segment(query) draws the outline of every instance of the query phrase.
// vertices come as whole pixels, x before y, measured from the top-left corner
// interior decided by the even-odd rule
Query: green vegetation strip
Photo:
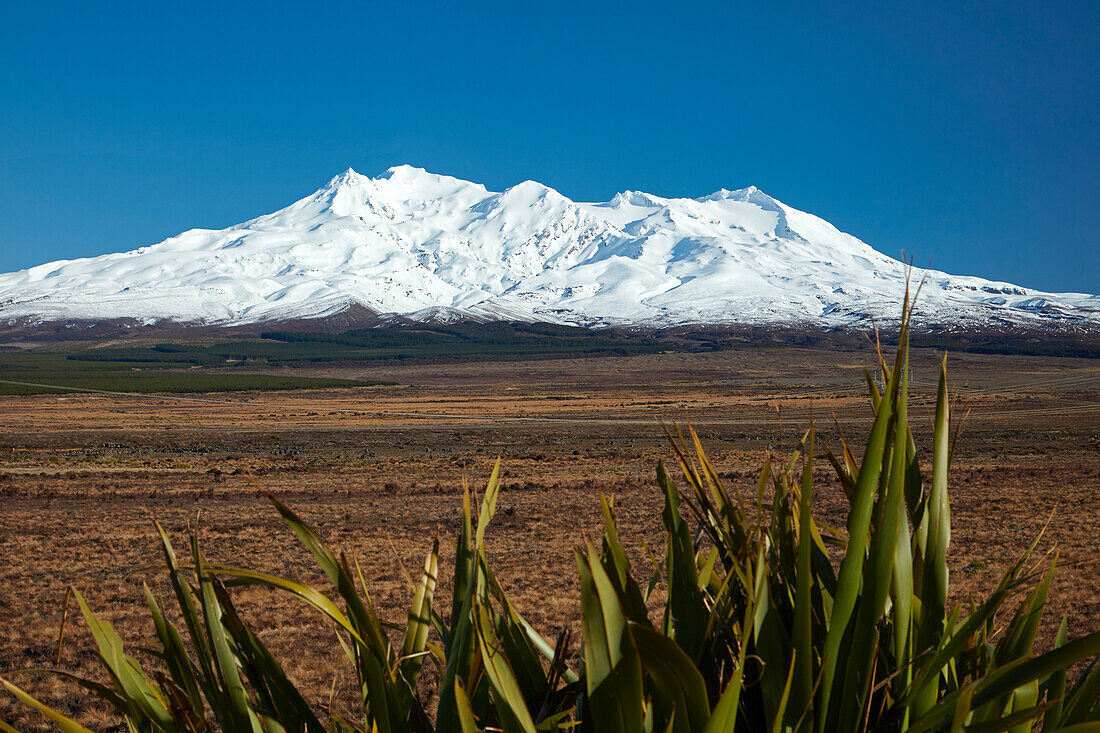
[[[62,385],[68,388],[126,392],[202,392],[305,389],[371,386],[385,382],[248,373],[263,368],[366,363],[433,363],[492,359],[496,360],[562,357],[622,355],[658,352],[672,347],[659,341],[637,335],[550,324],[490,323],[364,329],[335,334],[307,332],[269,332],[254,340],[223,340],[210,343],[186,341],[127,346],[57,346],[21,352],[0,352],[0,395],[24,395],[59,391],[50,385]]]
[[[181,366],[141,362],[79,361],[68,359],[63,353],[33,353],[0,354],[0,395],[24,395],[89,390],[135,393],[184,393],[259,390],[263,391],[373,386],[384,382],[343,379],[225,372],[171,371]]]
[[[428,363],[462,360],[523,358],[557,356],[620,355],[658,352],[672,347],[655,339],[629,334],[550,324],[506,323],[501,322],[430,327],[394,327],[357,330],[336,334],[312,332],[264,332],[260,339],[224,341],[212,344],[198,344],[193,342],[163,343],[151,346],[96,348],[69,354],[68,360],[89,362],[142,363],[146,368],[204,366],[210,367],[244,363],[262,363],[272,365],[293,365],[348,362],[387,362],[411,360]]]

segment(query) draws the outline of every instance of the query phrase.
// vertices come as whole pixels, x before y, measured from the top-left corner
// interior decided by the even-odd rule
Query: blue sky
[[[404,162],[502,188],[534,178],[577,200],[604,200],[626,188],[687,197],[754,184],[787,203],[822,216],[890,255],[911,254],[918,264],[1051,290],[1100,291],[1100,3],[1096,2],[1005,2],[844,3],[204,3],[6,3],[0,12],[0,271],[47,261],[136,248],[193,227],[220,228],[281,207],[309,193],[349,165],[369,175]]]

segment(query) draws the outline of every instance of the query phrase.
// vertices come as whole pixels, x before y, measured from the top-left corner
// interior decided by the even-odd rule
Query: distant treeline
[[[1100,337],[1094,334],[1051,333],[1047,334],[976,334],[942,335],[930,334],[913,336],[912,343],[915,347],[954,351],[963,351],[972,353],[1089,358],[1100,358]]]
[[[1100,358],[1100,332],[1064,330],[990,330],[952,332],[936,331],[913,332],[910,346],[964,353],[1090,358]],[[874,339],[874,332],[854,330],[786,329],[758,327],[741,329],[684,327],[664,330],[656,335],[662,342],[675,344],[684,350],[697,351],[768,347],[790,347],[852,349],[866,348]],[[894,346],[899,334],[886,328],[879,333],[882,343]]]

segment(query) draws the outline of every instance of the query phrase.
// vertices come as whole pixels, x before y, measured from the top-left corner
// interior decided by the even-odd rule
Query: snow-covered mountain
[[[497,194],[478,184],[401,165],[373,179],[348,169],[315,193],[283,209],[224,230],[191,230],[152,246],[93,258],[54,262],[0,276],[0,320],[15,322],[126,320],[228,325],[332,316],[350,308],[376,314],[398,314],[421,320],[468,318],[553,321],[580,324],[654,325],[705,324],[847,326],[896,317],[905,284],[906,266],[815,216],[792,208],[753,187],[688,200],[626,190],[605,203],[578,203],[539,183],[526,181]],[[916,269],[912,279],[927,278],[919,300],[918,318],[926,324],[995,325],[1100,324],[1100,295],[1043,293],[1009,284]]]

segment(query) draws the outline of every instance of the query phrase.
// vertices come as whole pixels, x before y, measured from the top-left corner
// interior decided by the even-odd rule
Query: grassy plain
[[[152,634],[139,595],[143,579],[162,594],[152,521],[156,516],[176,538],[197,523],[213,560],[265,569],[319,583],[314,567],[256,488],[260,484],[289,502],[331,542],[358,556],[382,616],[398,622],[411,594],[405,571],[414,572],[436,533],[442,538],[443,568],[449,568],[464,472],[477,487],[498,455],[504,456],[505,487],[488,546],[512,599],[547,636],[578,615],[573,546],[600,531],[597,491],[614,493],[624,539],[638,567],[659,537],[661,497],[652,480],[655,462],[669,455],[659,421],[692,422],[728,483],[749,491],[768,451],[788,452],[813,417],[824,440],[836,446],[838,430],[859,444],[869,413],[860,368],[874,365],[872,351],[783,347],[522,361],[364,366],[264,367],[269,376],[388,381],[396,385],[317,391],[228,393],[203,396],[204,401],[98,395],[41,395],[0,397],[0,657],[0,671],[54,664],[64,588],[74,583],[133,645]],[[949,559],[955,594],[984,591],[1050,518],[1043,546],[1062,552],[1044,631],[1047,640],[1064,612],[1075,635],[1100,629],[1100,573],[1096,550],[1100,516],[1100,360],[961,354],[950,358],[949,379],[961,414],[970,409],[956,452],[951,487],[953,536]],[[240,603],[294,679],[325,701],[351,681],[335,641],[289,598],[252,589],[239,591]],[[915,350],[912,420],[921,452],[927,454],[937,353]],[[106,726],[103,714],[61,681],[41,679],[27,686],[96,727]],[[825,521],[842,525],[846,506],[841,490],[821,461],[814,508]],[[61,652],[63,668],[91,671],[91,643],[81,621],[71,619]],[[0,715],[25,724],[32,720],[0,697]]]

